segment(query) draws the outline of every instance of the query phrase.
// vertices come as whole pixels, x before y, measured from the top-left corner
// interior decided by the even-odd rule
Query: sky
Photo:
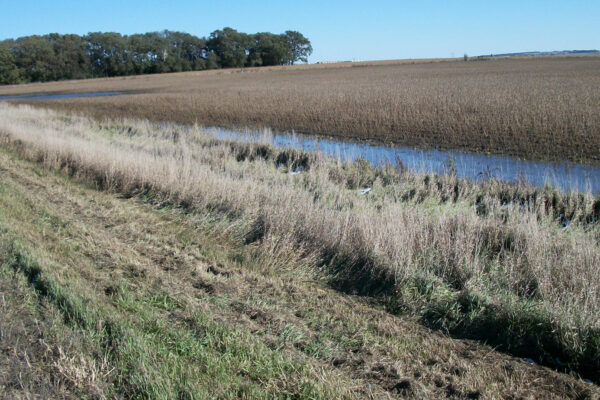
[[[83,34],[96,31],[111,31],[126,34],[141,33],[166,29],[186,32],[199,36],[207,36],[213,31],[227,26],[248,33],[264,32],[281,33],[287,30],[298,30],[310,40],[314,51],[308,62],[331,61],[450,57],[457,57],[510,52],[585,49],[600,49],[600,0],[587,1],[571,0],[556,1],[552,0],[469,0],[357,1],[353,0],[337,1],[316,0],[288,1],[253,0],[246,1],[152,0],[141,1],[115,0],[90,1],[0,0],[0,39],[57,32]]]

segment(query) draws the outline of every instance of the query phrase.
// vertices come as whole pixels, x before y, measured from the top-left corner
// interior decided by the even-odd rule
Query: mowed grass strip
[[[81,331],[71,329],[65,321],[65,316],[57,305],[40,295],[32,288],[31,281],[26,275],[14,270],[14,260],[18,257],[12,250],[14,243],[3,228],[0,239],[0,314],[0,395],[4,398],[14,399],[27,398],[57,398],[66,399],[99,398],[109,390],[110,384],[107,379],[112,372],[107,363],[103,353],[98,351]]]
[[[218,321],[193,304],[186,304],[187,298],[174,299],[157,286],[146,288],[143,271],[136,279],[115,279],[116,270],[103,268],[102,261],[111,247],[98,249],[83,235],[72,236],[77,229],[50,210],[32,202],[26,193],[15,192],[16,187],[3,185],[0,218],[0,258],[3,276],[26,281],[30,286],[30,294],[57,311],[64,321],[63,332],[84,342],[78,353],[71,355],[73,365],[66,371],[77,375],[78,379],[60,376],[64,371],[46,368],[45,380],[54,381],[54,376],[65,381],[64,385],[79,394],[97,398],[147,398],[156,399],[191,398],[343,398],[344,384],[338,381],[328,382],[326,374],[312,370],[310,366],[268,347],[245,332]],[[34,245],[30,240],[41,237],[45,246],[33,251]],[[48,311],[40,310],[39,318],[49,318]],[[31,385],[34,379],[24,375],[25,385]],[[8,327],[21,322],[17,317]],[[33,394],[40,395],[44,390],[36,391],[33,386]],[[12,229],[18,220],[20,229]],[[133,265],[120,265],[116,265],[128,269]],[[129,271],[135,276],[139,272]]]
[[[283,398],[384,398],[388,397],[439,398],[447,397],[502,398],[537,396],[548,398],[593,398],[597,395],[592,385],[494,352],[489,348],[441,336],[419,326],[414,320],[394,317],[359,298],[339,294],[327,288],[309,268],[289,265],[289,251],[267,265],[274,254],[244,243],[236,232],[237,223],[216,214],[190,213],[183,209],[143,204],[144,197],[122,199],[95,190],[18,159],[13,153],[1,152],[0,224],[2,231],[2,272],[19,279],[43,318],[47,311],[34,301],[54,307],[63,321],[64,337],[77,337],[86,345],[65,357],[74,363],[79,379],[65,383],[72,391],[92,397],[191,398]],[[42,375],[52,379],[59,372],[51,370]]]
[[[130,91],[132,95],[95,98],[65,99],[30,103],[65,110],[80,110],[100,118],[127,117],[147,118],[154,121],[243,127],[270,128],[403,145],[506,154],[527,158],[600,163],[600,67],[600,56],[499,59],[482,61],[376,65],[351,63],[330,67],[313,66],[290,68],[212,71],[24,85],[0,88],[0,93]]]

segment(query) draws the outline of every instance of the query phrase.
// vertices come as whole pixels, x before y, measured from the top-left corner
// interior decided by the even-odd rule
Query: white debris
[[[373,189],[371,188],[364,188],[366,189],[362,189],[360,192],[361,195],[363,195],[368,193]]]
[[[291,175],[295,175],[300,174],[303,170],[302,166],[297,166],[295,169],[291,170],[289,170],[289,174]]]

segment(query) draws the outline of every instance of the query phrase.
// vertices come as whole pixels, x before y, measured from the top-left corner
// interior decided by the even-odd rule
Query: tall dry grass
[[[310,66],[297,69],[280,68],[187,73],[29,85],[0,89],[0,93],[123,90],[138,94],[117,97],[53,100],[42,103],[52,108],[84,110],[98,117],[140,117],[158,121],[244,127],[265,127],[425,147],[435,147],[510,154],[527,158],[600,162],[600,57],[564,57],[560,58],[513,59],[482,61],[376,65],[351,63],[326,67]]]
[[[363,163],[343,163],[318,155],[274,149],[266,145],[226,142],[215,139],[199,128],[185,130],[174,125],[160,127],[140,120],[106,121],[100,124],[88,118],[21,106],[0,105],[0,129],[4,145],[16,148],[27,158],[94,182],[98,187],[132,195],[141,194],[190,209],[210,210],[239,222],[247,243],[271,253],[273,260],[288,256],[322,270],[340,289],[381,296],[389,307],[418,311],[428,323],[497,343],[519,354],[535,354],[549,363],[558,356],[573,369],[598,372],[600,349],[600,257],[598,221],[600,202],[589,194],[569,194],[490,182],[480,185],[451,176],[419,175],[372,169]],[[555,217],[558,207],[569,210],[575,222],[564,232]],[[368,183],[374,190],[363,196],[357,189]],[[299,165],[305,167],[300,175],[287,173]],[[517,203],[506,204],[509,196]]]

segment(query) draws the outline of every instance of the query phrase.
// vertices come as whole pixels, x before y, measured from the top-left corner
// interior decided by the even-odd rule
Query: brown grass
[[[139,117],[157,121],[243,127],[263,127],[422,147],[434,147],[509,154],[527,158],[600,162],[600,57],[559,57],[528,59],[505,59],[484,61],[419,63],[347,63],[281,68],[211,71],[26,85],[0,88],[0,94],[36,92],[75,92],[121,90],[138,94],[106,98],[55,100],[34,103],[60,109],[86,111],[97,117]]]
[[[469,340],[456,340],[430,331],[408,316],[397,317],[375,307],[369,300],[339,293],[325,286],[308,265],[295,264],[288,259],[294,252],[267,253],[267,247],[240,244],[235,227],[239,221],[215,220],[212,213],[188,213],[140,202],[140,196],[128,199],[101,191],[22,159],[12,151],[0,150],[0,274],[0,322],[5,334],[0,336],[0,366],[10,366],[0,370],[0,395],[10,398],[281,398],[286,394],[294,398],[436,399],[447,398],[493,399],[503,398],[598,399],[597,386],[500,353]],[[13,255],[4,240],[5,230],[20,238],[21,247],[32,248],[29,260],[13,261],[12,268],[3,268]],[[297,368],[283,377],[265,374],[265,365],[274,360],[294,360]],[[80,345],[48,350],[38,339],[52,346],[53,330],[46,322],[34,324],[35,317],[65,325],[58,331],[60,340]],[[193,332],[193,342],[202,343],[202,353],[216,360],[208,369],[185,344],[186,332]],[[39,380],[62,384],[75,392],[50,391],[35,385]],[[209,327],[216,322],[227,329],[221,339]],[[35,280],[27,279],[34,262],[39,270]],[[128,342],[142,347],[139,353],[128,353]],[[87,300],[75,308],[73,299],[79,296]],[[175,339],[166,333],[170,328],[181,332]],[[19,331],[22,322],[31,324],[29,331]],[[321,390],[303,393],[302,388],[311,387]],[[230,348],[237,339],[243,347]],[[120,323],[127,327],[127,332],[119,332]],[[161,339],[154,343],[149,340],[155,334]]]
[[[267,146],[226,143],[206,137],[201,130],[183,132],[176,126],[160,128],[147,123],[130,121],[97,125],[90,120],[46,111],[2,106],[0,127],[9,145],[20,146],[25,157],[91,180],[100,187],[132,195],[142,194],[192,210],[206,210],[244,221],[246,242],[255,243],[266,253],[264,268],[279,268],[281,260],[317,265],[333,277],[332,284],[342,290],[378,296],[394,309],[413,309],[435,326],[489,340],[517,354],[535,354],[551,365],[557,355],[575,370],[597,373],[600,302],[598,282],[600,263],[597,222],[600,214],[600,203],[593,196],[514,188],[494,182],[485,187],[448,177],[423,176],[373,170],[360,164],[340,164],[322,157],[275,151]],[[564,233],[555,219],[558,207],[570,207],[575,223]],[[293,169],[294,163],[304,163],[309,172],[293,176],[275,166],[281,160]],[[361,196],[355,189],[366,183],[374,188],[368,196]],[[519,201],[512,207],[502,206],[510,194]],[[291,249],[303,258],[287,257]]]

